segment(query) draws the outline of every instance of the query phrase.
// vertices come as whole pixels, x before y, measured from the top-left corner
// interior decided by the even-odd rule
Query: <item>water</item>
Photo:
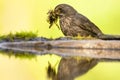
[[[87,57],[79,56],[75,56],[71,55],[68,56],[49,53],[45,54],[39,54],[16,52],[18,53],[8,50],[10,51],[1,51],[0,58],[0,73],[1,75],[0,80],[107,80],[105,79],[114,80],[118,80],[120,79],[119,75],[120,71],[119,67],[120,67],[119,59],[115,59],[97,58]],[[39,50],[40,52],[40,49]]]

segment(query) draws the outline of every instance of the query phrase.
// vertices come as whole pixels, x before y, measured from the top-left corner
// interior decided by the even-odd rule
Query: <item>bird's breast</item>
[[[69,17],[64,17],[60,19],[61,24],[68,25],[66,26],[70,25],[72,19]]]
[[[60,19],[60,26],[62,31],[65,36],[72,36],[71,32],[73,32],[73,26],[71,26],[72,20],[72,18],[68,17],[63,17],[61,18]]]

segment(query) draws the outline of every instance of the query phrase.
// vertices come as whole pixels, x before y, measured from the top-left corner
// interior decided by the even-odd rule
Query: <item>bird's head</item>
[[[60,4],[56,6],[54,10],[54,13],[60,17],[65,16],[74,15],[77,11],[71,6],[67,4]]]
[[[48,10],[50,11],[46,14],[48,14],[48,18],[47,21],[50,25],[49,28],[51,28],[53,24],[56,24],[58,27],[60,29],[57,23],[58,17],[60,18],[64,16],[68,16],[76,14],[77,11],[71,6],[67,4],[60,4],[56,6],[54,10]]]

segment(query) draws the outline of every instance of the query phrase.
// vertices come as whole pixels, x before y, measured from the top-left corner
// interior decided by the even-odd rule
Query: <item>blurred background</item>
[[[70,4],[72,6],[79,12],[87,17],[99,27],[104,33],[109,34],[120,34],[120,23],[119,25],[120,17],[120,4],[119,6],[120,1],[118,0],[90,0],[92,1],[86,0],[74,0],[76,1],[70,0],[43,0],[45,1],[37,0],[0,0],[0,34],[4,34],[8,33],[13,32],[13,33],[23,31],[38,31],[39,35],[40,36],[56,38],[55,37],[63,36],[63,35],[59,29],[55,26],[54,25],[51,29],[47,28],[49,27],[49,25],[46,20],[47,18],[47,13],[50,9],[54,9],[55,6],[62,3]]]
[[[50,9],[54,9],[55,6],[62,3],[70,4],[72,6],[80,13],[86,16],[87,17],[99,27],[104,33],[109,34],[120,34],[120,0],[42,0],[0,0],[0,35],[7,34],[11,32],[13,33],[17,32],[26,31],[31,31],[35,32],[37,31],[39,36],[41,36],[49,38],[56,38],[62,36],[64,36],[60,30],[54,25],[51,29],[49,29],[49,25],[46,20],[47,20],[47,13]],[[11,58],[1,55],[0,58],[0,80],[45,80],[47,79],[43,77],[43,73],[45,76],[45,71],[47,64],[47,60],[51,59],[51,61],[55,62],[54,58],[59,60],[60,59],[57,55],[57,59],[55,55],[51,58],[50,56],[38,56],[37,59],[31,60],[23,60],[12,58]],[[96,66],[94,71],[91,71],[91,74],[86,75],[76,79],[77,80],[114,80],[120,80],[119,73],[120,75],[120,68],[119,70],[120,64],[118,63],[101,63],[100,66]],[[42,68],[40,67],[41,65],[42,67]],[[114,71],[114,75],[113,73]]]

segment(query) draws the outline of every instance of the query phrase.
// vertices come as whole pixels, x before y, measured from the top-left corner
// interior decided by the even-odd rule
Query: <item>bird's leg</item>
[[[71,37],[75,40],[90,40],[97,39],[97,38],[90,36],[92,35],[86,36],[81,36],[79,33],[77,36],[73,37]]]

